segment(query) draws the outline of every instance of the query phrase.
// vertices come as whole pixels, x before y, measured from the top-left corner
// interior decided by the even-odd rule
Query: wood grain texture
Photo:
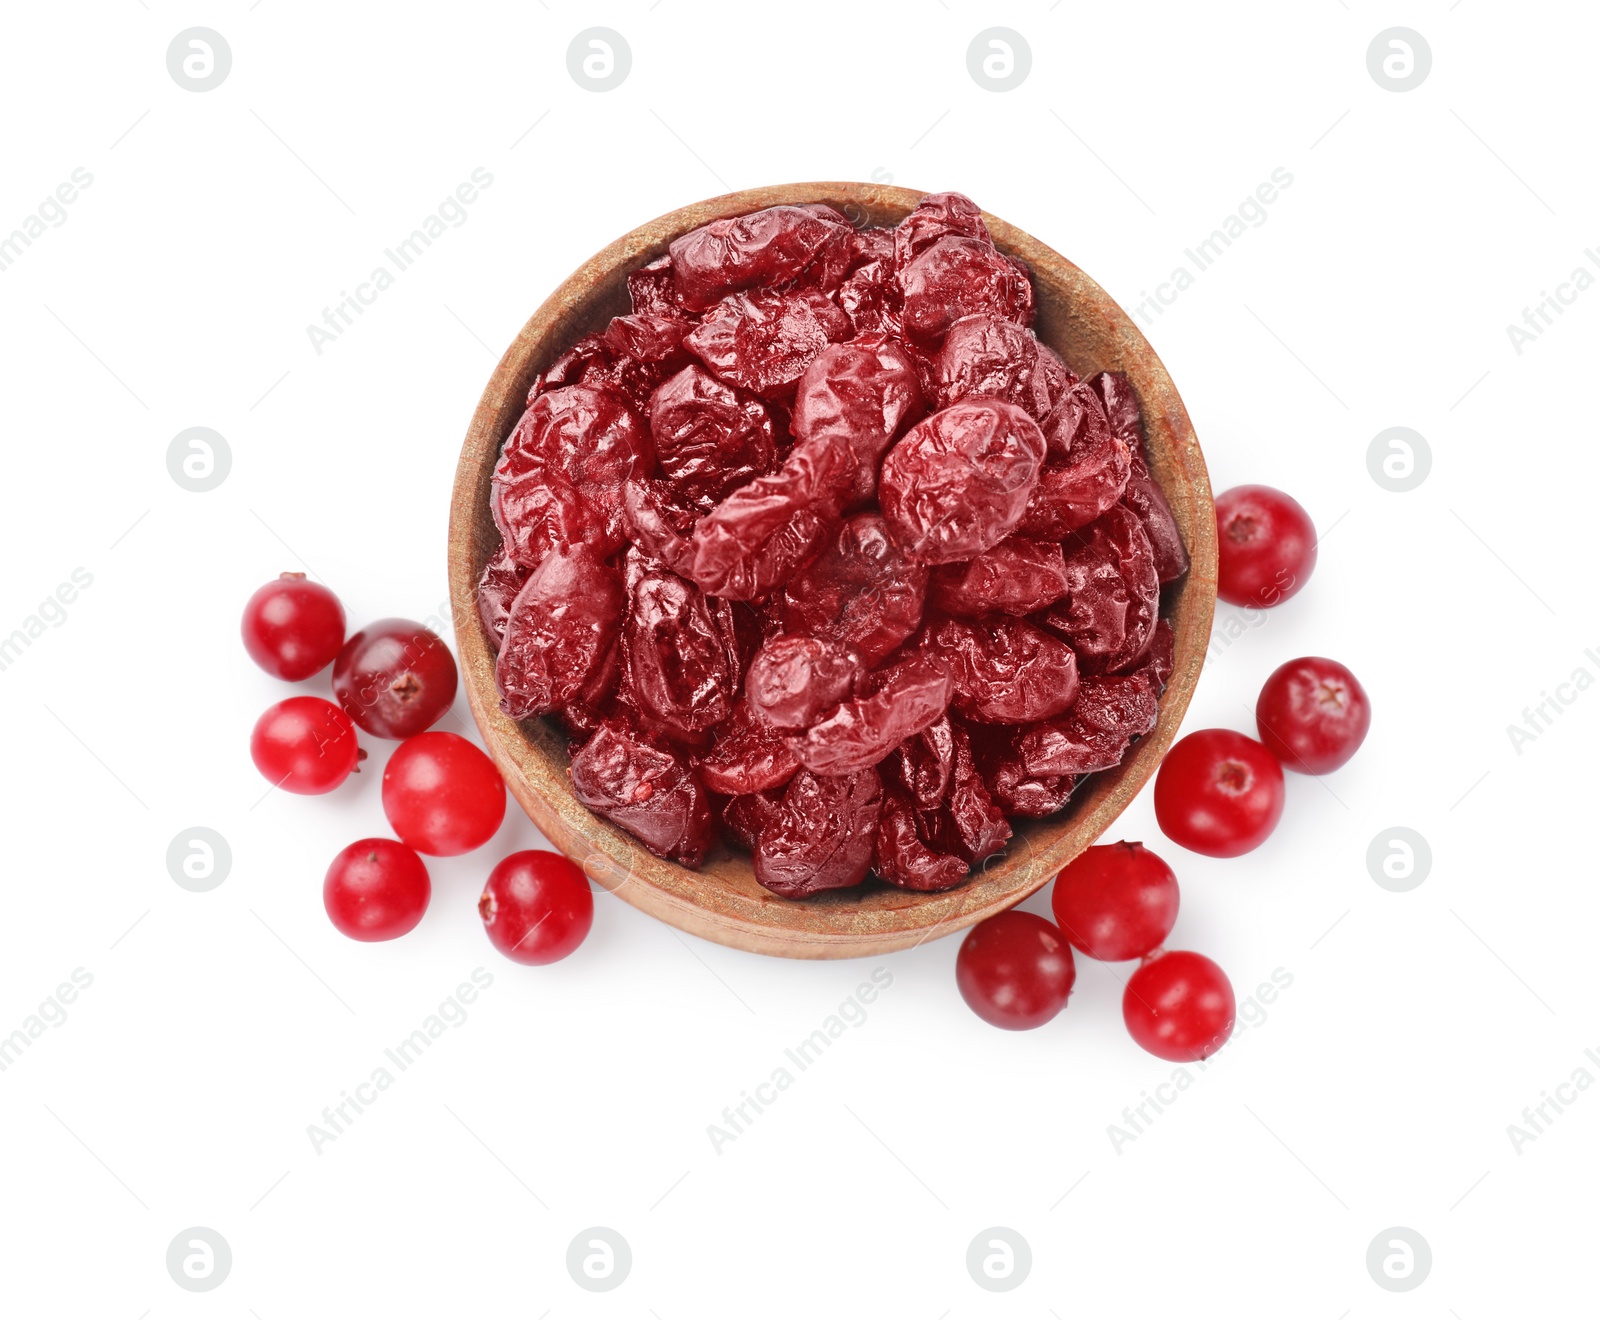
[[[893,225],[917,204],[923,193],[891,186],[820,182],[750,189],[694,204],[647,223],[600,251],[559,287],[527,322],[489,380],[466,435],[455,481],[449,532],[449,584],[459,656],[469,703],[486,743],[512,794],[552,843],[581,865],[595,882],[679,929],[743,950],[799,958],[843,958],[884,953],[956,932],[1029,896],[1107,829],[1155,770],[1179,726],[1201,671],[1215,606],[1216,548],[1212,497],[1204,461],[1179,393],[1151,347],[1123,310],[1078,267],[1018,229],[987,213],[984,218],[999,249],[1026,261],[1033,271],[1037,301],[1036,332],[1082,377],[1104,369],[1126,371],[1143,410],[1151,470],[1167,496],[1193,562],[1188,576],[1163,595],[1176,638],[1176,661],[1155,732],[1139,741],[1121,767],[1093,776],[1060,814],[1045,820],[1016,822],[1017,834],[1008,849],[953,892],[919,895],[879,884],[799,901],[781,899],[756,884],[748,854],[721,848],[696,872],[658,858],[576,802],[567,776],[566,737],[544,720],[513,721],[499,710],[492,649],[475,606],[475,582],[500,539],[490,513],[490,478],[503,439],[521,415],[532,379],[576,339],[628,310],[626,274],[663,254],[672,239],[712,220],[784,203],[821,202],[836,206],[859,225]]]

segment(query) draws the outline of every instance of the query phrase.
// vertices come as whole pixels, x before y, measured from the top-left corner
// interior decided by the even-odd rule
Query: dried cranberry
[[[899,334],[901,330],[899,311],[899,290],[891,260],[877,259],[860,266],[842,283],[836,296],[840,307],[845,311],[858,335],[873,333]]]
[[[512,559],[504,544],[490,558],[480,578],[477,589],[477,602],[480,617],[494,649],[498,650],[504,637],[507,622],[513,602],[530,574],[530,570]]]
[[[1154,551],[1159,581],[1164,584],[1183,576],[1189,568],[1189,556],[1164,494],[1151,475],[1148,467],[1140,408],[1125,373],[1103,372],[1089,381],[1101,396],[1112,432],[1127,446],[1131,455],[1130,475],[1122,498],[1139,518]]]
[[[776,473],[757,478],[733,493],[697,524],[692,540],[693,558],[690,576],[709,594],[736,600],[757,600],[783,585],[812,558],[836,522],[844,492],[855,475],[852,454],[835,446],[798,444]]]
[[[949,790],[954,762],[954,728],[947,714],[901,745],[882,763],[881,770],[887,781],[899,787],[919,810],[931,811],[943,803]]]
[[[796,898],[831,889],[850,887],[862,882],[871,866],[882,800],[882,784],[875,770],[867,769],[847,776],[823,777],[802,769],[786,787],[779,809],[759,830],[754,851],[754,877],[766,888],[785,897]]]
[[[537,376],[527,395],[526,403],[532,405],[539,396],[561,387],[577,384],[592,363],[608,361],[612,355],[599,334],[584,336],[563,353],[543,372]]]
[[[784,635],[768,641],[752,661],[746,679],[746,698],[753,718],[768,729],[792,731],[808,728],[849,695],[861,673],[861,663],[853,653],[835,643],[807,635]]]
[[[781,795],[775,791],[756,791],[730,798],[722,807],[721,814],[724,825],[745,848],[754,853],[760,832],[777,819],[781,806]]]
[[[1020,724],[1046,719],[1069,708],[1077,697],[1079,685],[1075,653],[1065,642],[1020,619],[997,617],[977,623],[955,618],[939,619],[923,633],[922,648],[948,665],[954,682],[953,706],[965,717],[989,723]]]
[[[972,400],[954,405],[918,422],[889,452],[882,465],[879,499],[891,536],[910,557],[922,563],[937,564],[967,559],[999,543],[1021,520],[1044,459],[1046,443],[1038,425],[1017,406],[993,400]]]
[[[877,665],[911,635],[922,621],[928,570],[905,559],[889,536],[883,517],[874,513],[861,513],[845,520],[831,544],[788,586],[783,599],[783,620],[786,631],[810,633],[851,647],[868,667]]]
[[[740,701],[725,724],[718,729],[716,740],[709,749],[694,758],[694,764],[703,783],[713,792],[733,796],[748,795],[779,787],[788,782],[800,767],[799,757],[785,737],[765,726],[754,717],[747,702]]]
[[[1088,672],[1118,672],[1138,661],[1149,644],[1156,626],[1159,595],[1153,552],[1136,515],[1119,504],[1066,545],[1067,600],[1050,611],[1042,621],[1070,643]]]
[[[526,570],[536,569],[551,551],[586,544],[607,555],[617,549],[621,539],[610,531],[603,516],[580,495],[576,486],[558,473],[539,467],[509,479],[492,483],[491,511],[502,534],[504,547],[512,559]]]
[[[663,483],[652,479],[633,478],[625,484],[623,490],[624,519],[626,528],[634,543],[649,555],[684,576],[689,576],[693,561],[692,535],[698,520],[694,514],[675,502]]]
[[[641,573],[629,586],[630,611],[622,636],[631,696],[645,714],[674,735],[695,735],[719,725],[733,711],[740,671],[732,608],[728,602],[709,598],[692,583],[663,568]]]
[[[893,231],[893,248],[896,264],[901,267],[908,265],[912,259],[941,238],[956,236],[976,239],[988,245],[991,240],[979,208],[971,199],[956,191],[926,195],[899,223]]]
[[[496,681],[502,696],[501,708],[515,720],[544,714],[576,698],[602,663],[617,637],[623,605],[623,587],[618,571],[606,565],[593,548],[582,545],[552,552],[528,580],[512,606],[496,668]]]
[[[692,322],[682,316],[663,313],[646,313],[614,317],[600,337],[614,356],[631,358],[646,363],[667,362],[682,354],[682,340],[692,328]]]
[[[995,611],[1020,617],[1049,607],[1067,595],[1069,583],[1061,545],[1053,541],[1035,541],[1012,535],[992,548],[963,563],[941,565],[933,574],[930,584],[934,605],[949,613],[973,618]]]
[[[854,331],[847,315],[824,294],[814,291],[785,292],[760,289],[749,293],[735,293],[718,303],[683,342],[721,379],[765,398],[780,399],[790,397],[802,372],[829,343],[845,339]]]
[[[689,365],[659,386],[649,401],[649,420],[658,462],[671,491],[686,504],[708,508],[756,476],[770,472],[776,463],[772,419],[766,407],[757,399],[741,395],[697,365]]]
[[[983,240],[953,235],[936,240],[901,269],[898,278],[902,296],[901,320],[907,334],[926,350],[938,347],[952,323],[965,316],[986,313],[1027,326],[1032,324],[1034,312],[1033,289],[1026,272]]]
[[[1077,380],[1057,354],[1028,330],[1014,322],[983,313],[958,319],[950,328],[933,363],[934,406],[942,408],[968,397],[997,398],[1024,408],[1050,434],[1048,424]]]
[[[710,847],[713,831],[709,799],[682,755],[652,744],[620,725],[609,723],[602,725],[574,757],[568,771],[579,803],[628,831],[656,855],[697,867]]]
[[[838,265],[841,274],[853,252],[854,229],[842,215],[823,206],[778,206],[743,216],[716,220],[673,241],[669,248],[674,285],[684,304],[693,310],[705,311],[726,294],[760,285],[777,285],[794,280],[815,261]]]
[[[952,888],[968,875],[971,867],[966,860],[952,854],[938,852],[928,846],[919,835],[917,812],[910,799],[898,788],[886,787],[875,842],[874,869],[881,879],[900,888],[918,892],[930,892]]]
[[[868,676],[863,695],[844,701],[795,742],[803,765],[816,774],[845,775],[879,764],[904,740],[922,731],[945,713],[950,703],[952,688],[950,673],[937,660],[914,654]]]
[[[1133,738],[1151,733],[1158,721],[1157,699],[1144,675],[1131,675],[1119,677],[1083,678],[1077,702],[1065,716],[1024,729],[1017,737],[1017,752],[1028,773],[1035,776],[1071,776],[1112,768],[1120,763]]]
[[[789,427],[798,441],[825,441],[852,449],[860,472],[846,502],[846,508],[869,502],[876,491],[878,467],[886,450],[907,424],[922,414],[923,402],[915,364],[899,343],[882,335],[870,335],[825,348],[808,366],[799,379]]]
[[[624,535],[622,485],[631,475],[647,473],[654,461],[649,435],[621,396],[610,390],[579,385],[563,387],[535,398],[508,439],[494,473],[503,517],[514,526],[516,515],[506,502],[535,501],[533,493],[553,476],[565,477],[599,518],[614,549]]]
[[[681,314],[683,310],[682,300],[678,294],[670,256],[663,256],[628,275],[627,284],[633,313],[637,315],[668,315]]]
[[[956,727],[954,731],[952,774],[947,798],[936,810],[923,816],[922,827],[925,839],[947,852],[958,855],[971,864],[976,864],[1004,848],[1012,836],[1012,830],[1003,810],[995,801],[977,770],[969,736],[964,728]]]

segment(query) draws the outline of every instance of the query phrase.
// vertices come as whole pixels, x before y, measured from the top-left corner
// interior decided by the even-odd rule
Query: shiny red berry
[[[1371,706],[1366,692],[1349,668],[1326,657],[1305,657],[1284,663],[1269,676],[1257,700],[1256,717],[1261,740],[1281,761],[1286,769],[1312,774],[1329,773],[1346,763],[1360,747],[1371,725]]]
[[[1137,968],[1124,988],[1123,1007],[1124,1022],[1136,1043],[1155,1056],[1173,1062],[1195,1062],[1214,1054],[1231,1036],[1235,1019],[1235,997],[1227,976],[1215,962],[1197,953],[1177,951],[1160,953]]]
[[[507,801],[503,782],[490,757],[466,739],[446,731],[430,731],[406,739],[392,755],[382,775],[382,805],[387,818],[401,840],[423,854],[452,857],[472,850],[489,841],[503,821]]]
[[[1158,822],[1166,836],[1187,849],[1214,857],[1233,857],[1251,851],[1266,840],[1282,815],[1285,797],[1284,775],[1277,759],[1262,744],[1244,734],[1228,729],[1205,729],[1184,737],[1168,752],[1158,772],[1154,794],[1154,807]]]
[[[542,966],[565,958],[581,944],[593,925],[593,895],[584,873],[565,856],[546,850],[527,850],[510,854],[491,871],[477,907],[492,945],[515,962]]]
[[[1250,485],[1232,488],[1216,498],[1215,506],[1218,528],[1218,597],[1239,606],[1269,607],[1287,600],[1303,587],[1314,569],[1317,556],[1317,534],[1306,510],[1287,494],[1267,486]]]
[[[393,840],[374,838],[352,843],[335,857],[326,875],[323,892],[324,906],[335,927],[348,937],[365,942],[385,941],[406,934],[420,922],[431,897],[431,884],[425,865],[414,850]]]
[[[337,788],[356,768],[361,755],[352,723],[341,709],[320,697],[294,696],[267,708],[253,728],[250,748],[253,761],[261,774],[279,788],[298,794],[322,794]]]
[[[1121,961],[1143,957],[1161,945],[1174,925],[1179,909],[1179,888],[1172,868],[1138,842],[1123,842],[1089,848],[1057,875],[1050,897],[1055,920],[1071,944],[1092,958],[1109,961]]]
[[[309,678],[334,660],[344,642],[345,614],[337,597],[324,586],[308,581],[304,573],[286,573],[257,590],[246,604],[241,623],[242,639],[249,655],[266,673],[292,682]]]
[[[956,966],[957,985],[964,1000],[977,1015],[995,1026],[1013,1030],[1036,1028],[1053,1019],[1066,1003],[1076,978],[1072,951],[1060,930],[1041,916],[1014,909],[980,921],[968,934],[958,952]]]
[[[332,686],[341,705],[359,727],[378,737],[402,739],[424,731],[442,716],[454,700],[457,683],[456,662],[442,639],[423,625],[404,619],[392,618],[377,621],[351,636],[336,658]]]

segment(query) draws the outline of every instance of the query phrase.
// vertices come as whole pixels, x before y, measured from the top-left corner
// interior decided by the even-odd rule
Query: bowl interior
[[[501,539],[490,514],[490,477],[502,441],[521,415],[532,380],[575,340],[629,310],[626,275],[664,252],[672,239],[714,219],[790,202],[832,203],[859,225],[894,225],[924,194],[899,187],[818,182],[747,190],[682,208],[640,227],[591,258],[540,307],[507,351],[486,388],[466,437],[455,482],[450,530],[450,590],[460,659],[470,706],[510,790],[547,836],[603,887],[680,929],[751,951],[810,959],[857,956],[907,947],[956,930],[1012,905],[1036,890],[1106,829],[1153,772],[1182,719],[1203,662],[1215,600],[1215,527],[1208,476],[1187,413],[1165,369],[1134,324],[1097,284],[1070,262],[1023,232],[985,213],[997,247],[1032,267],[1037,301],[1036,332],[1082,377],[1104,369],[1126,372],[1143,410],[1150,465],[1171,506],[1193,562],[1189,574],[1164,592],[1163,609],[1175,632],[1176,661],[1155,732],[1138,742],[1121,766],[1088,778],[1061,814],[1041,820],[1015,822],[1011,845],[954,891],[914,894],[872,880],[864,887],[796,901],[779,898],[756,884],[748,854],[719,848],[697,872],[658,858],[575,801],[567,777],[566,735],[545,720],[513,721],[499,710],[493,652],[475,604],[475,582]]]

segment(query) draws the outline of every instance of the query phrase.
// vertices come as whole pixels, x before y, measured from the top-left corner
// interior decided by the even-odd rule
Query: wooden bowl
[[[1214,513],[1206,468],[1184,405],[1155,352],[1122,309],[1078,267],[1015,227],[987,214],[984,218],[998,247],[1032,267],[1037,301],[1036,332],[1082,377],[1107,368],[1126,372],[1143,410],[1150,465],[1169,502],[1193,561],[1188,577],[1168,588],[1163,603],[1176,635],[1176,664],[1154,733],[1138,741],[1121,766],[1091,777],[1060,814],[1037,821],[1019,821],[1010,847],[954,891],[919,895],[870,880],[867,886],[797,901],[780,898],[756,884],[748,854],[720,848],[697,872],[658,858],[576,801],[569,782],[565,735],[543,720],[514,721],[500,711],[492,649],[474,602],[477,579],[500,539],[490,514],[490,478],[502,442],[522,412],[532,379],[574,341],[629,309],[625,275],[664,253],[673,239],[707,222],[779,204],[818,202],[833,204],[859,225],[893,225],[925,195],[900,187],[825,182],[757,188],[702,201],[653,220],[604,248],[561,285],[533,315],[495,369],[466,434],[454,487],[449,534],[449,582],[460,661],[471,709],[509,789],[548,838],[606,889],[679,929],[743,950],[799,958],[840,958],[884,953],[958,930],[1024,900],[1103,833],[1153,773],[1182,719],[1203,664],[1215,601],[1216,557]]]

